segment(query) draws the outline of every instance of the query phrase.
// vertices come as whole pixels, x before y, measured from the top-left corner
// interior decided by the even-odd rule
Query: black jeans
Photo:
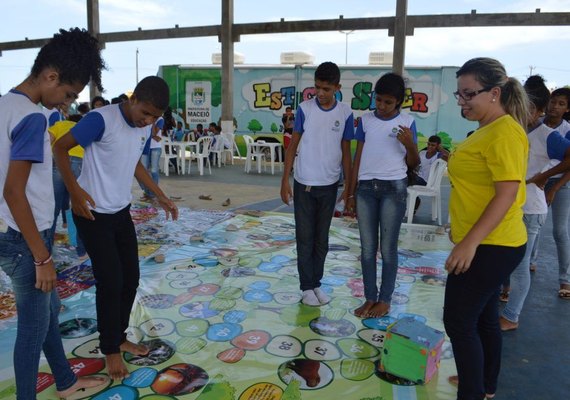
[[[96,282],[96,305],[98,325],[98,329],[100,336],[100,349],[103,354],[112,354],[120,352],[119,346],[126,340],[126,330],[128,326],[131,309],[135,298],[140,276],[138,257],[138,247],[135,229],[129,211],[130,205],[114,214],[105,214],[92,212],[96,220],[92,221],[73,214],[73,218],[79,234],[92,261],[93,271]]]
[[[494,394],[496,390],[501,360],[502,335],[499,324],[498,303],[500,285],[504,280],[518,265],[524,256],[526,245],[514,248],[494,245],[479,245],[470,267],[465,273],[457,275],[452,274],[448,275],[445,293],[444,314],[444,324],[451,341],[458,373],[459,383],[457,400],[482,400],[486,394]]]
[[[325,186],[307,186],[294,181],[294,207],[297,255],[297,263],[301,290],[310,290],[321,286],[320,282],[324,273],[324,265],[328,249],[329,231],[336,203],[338,183]]]

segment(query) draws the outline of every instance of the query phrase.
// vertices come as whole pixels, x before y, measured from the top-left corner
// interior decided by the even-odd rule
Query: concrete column
[[[234,10],[233,0],[222,0],[222,15],[220,40],[222,45],[222,110],[221,123],[222,131],[226,133],[233,133],[233,82],[234,60],[234,47],[233,32]]]
[[[393,72],[402,75],[404,71],[405,61],[405,48],[407,25],[407,0],[397,0],[394,33],[393,62]]]
[[[88,31],[93,37],[99,38],[100,29],[99,8],[99,0],[87,0],[87,21]],[[90,99],[100,94],[100,93],[96,86],[91,82],[89,83]],[[101,49],[105,48],[104,43],[100,42]]]

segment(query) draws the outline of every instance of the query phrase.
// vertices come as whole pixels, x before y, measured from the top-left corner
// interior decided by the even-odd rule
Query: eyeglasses
[[[466,92],[462,93],[458,91],[457,91],[453,93],[454,97],[458,100],[461,98],[465,101],[469,101],[473,99],[474,97],[483,92],[487,92],[491,90],[493,88],[485,88],[471,92]]]

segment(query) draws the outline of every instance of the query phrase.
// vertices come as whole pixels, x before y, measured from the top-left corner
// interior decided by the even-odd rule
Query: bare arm
[[[351,151],[351,142],[347,140],[342,140],[341,144],[342,156],[342,162],[344,177],[344,187],[346,189],[342,191],[341,198],[345,204],[346,209],[346,203],[348,199],[349,192],[350,184],[352,177],[351,166],[352,162]]]
[[[289,204],[293,197],[293,193],[291,188],[289,179],[293,166],[297,151],[297,149],[301,139],[301,133],[294,131],[292,136],[291,141],[287,149],[285,156],[283,176],[282,177],[280,194],[282,200],[285,204]]]
[[[520,182],[516,181],[504,181],[500,182],[495,182],[495,195],[488,204],[480,217],[460,243],[457,243],[446,260],[445,267],[448,273],[460,274],[468,270],[475,254],[476,249],[483,240],[499,225],[514,202],[516,198]]]
[[[570,170],[570,148],[568,148],[565,153],[563,160],[558,164],[552,168],[548,170],[538,174],[527,180],[527,183],[533,183],[542,189],[546,184],[547,180],[551,177],[560,173],[564,173]]]
[[[409,169],[415,169],[420,163],[420,159],[419,154],[416,143],[414,143],[413,138],[412,132],[409,127],[404,126],[400,124],[400,130],[397,135],[397,139],[405,146],[406,150],[406,163]]]
[[[164,210],[166,214],[167,220],[171,215],[173,220],[178,220],[178,209],[175,203],[167,197],[158,185],[154,181],[146,169],[139,160],[137,163],[135,170],[135,178],[146,187],[150,189],[156,196],[159,203]]]
[[[3,196],[18,227],[35,261],[44,261],[50,257],[49,249],[45,245],[40,235],[25,191],[32,165],[30,161],[21,161],[10,161],[3,191]],[[56,281],[56,274],[53,262],[52,260],[44,265],[36,266],[36,282],[35,287],[45,292],[51,291],[55,287]]]
[[[352,165],[351,174],[351,178],[348,186],[347,193],[346,208],[349,213],[354,213],[356,204],[355,193],[358,181],[358,176],[364,142],[357,141],[357,146],[355,156]]]
[[[566,172],[558,181],[547,190],[545,194],[546,200],[548,205],[552,204],[553,201],[558,190],[563,186],[569,181],[570,181],[570,172]]]

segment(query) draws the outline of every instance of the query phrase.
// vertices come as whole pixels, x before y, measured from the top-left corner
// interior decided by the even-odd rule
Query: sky
[[[570,37],[570,25],[562,27],[527,27],[416,29],[413,36],[407,36],[405,66],[460,66],[470,58],[484,56],[496,58],[504,64],[509,75],[524,81],[531,73],[543,75],[550,89],[570,84],[570,54],[567,50]],[[333,32],[255,35],[242,36],[240,42],[236,43],[233,50],[245,56],[245,64],[279,64],[281,52],[301,51],[313,54],[316,65],[327,60],[338,64],[367,65],[370,52],[393,52],[393,41],[386,30],[357,30],[349,34]],[[221,52],[221,46],[215,37],[107,43],[103,56],[109,68],[103,74],[104,96],[109,99],[134,88],[138,72],[139,80],[148,75],[156,75],[160,65],[183,64],[212,64],[212,54]],[[221,23],[221,2],[214,0],[99,0],[100,28],[101,33],[146,29],[216,25]],[[342,15],[346,18],[391,16],[395,14],[396,0],[289,0],[285,1],[265,0],[234,0],[234,23],[244,23],[289,20],[334,19]],[[3,0],[0,16],[0,42],[51,37],[60,28],[87,27],[86,0]],[[408,0],[408,15],[443,14],[469,14],[473,8],[479,13],[534,12],[538,7],[543,12],[570,12],[570,0],[444,0],[438,1]],[[4,51],[0,57],[0,94],[8,91],[26,78],[39,49]],[[81,102],[89,99],[88,89],[80,94]]]

